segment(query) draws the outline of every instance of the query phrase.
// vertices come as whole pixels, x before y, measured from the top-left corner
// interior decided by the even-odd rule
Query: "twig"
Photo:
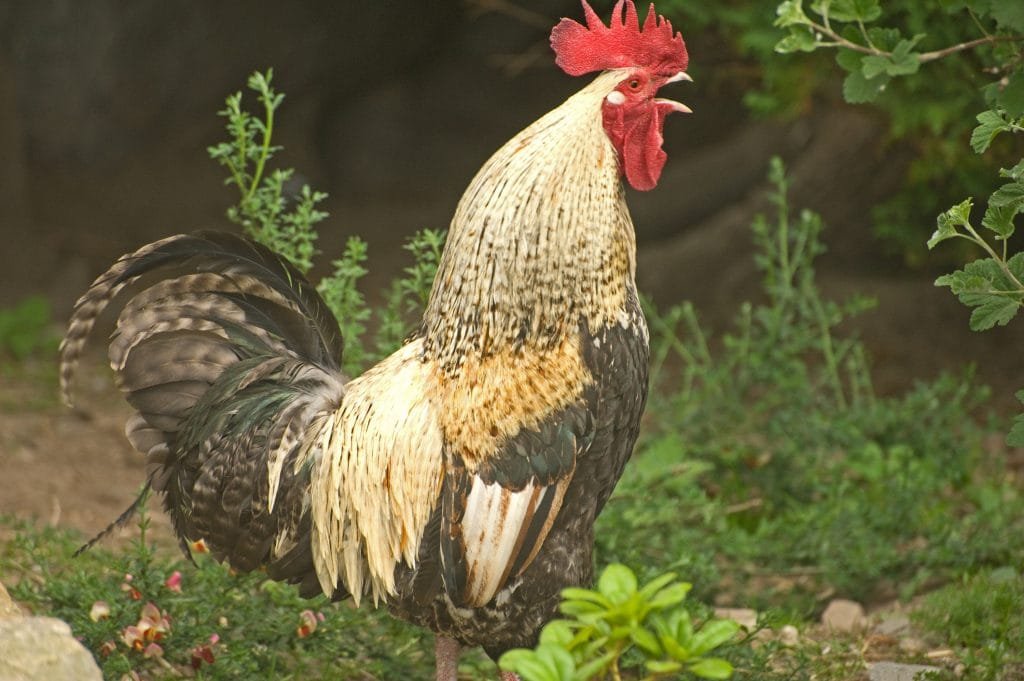
[[[26,577],[40,585],[45,585],[47,580],[19,562],[12,559],[9,564],[12,568],[20,572],[23,577]]]
[[[724,511],[726,515],[738,513],[763,506],[764,502],[762,498],[754,498],[746,501],[733,504],[725,507]]]
[[[1019,42],[1024,41],[1024,35],[1004,36],[989,36],[951,46],[943,49],[919,54],[917,59],[922,63],[924,63],[945,57],[958,52],[974,48],[988,43],[1007,42]]]
[[[1002,36],[987,35],[974,40],[961,43],[938,50],[918,54],[917,58],[920,63],[925,63],[946,57],[959,52],[975,48],[982,45],[1003,42],[1019,42],[1024,41],[1024,35]],[[810,21],[809,25],[813,30],[826,36],[832,41],[823,45],[834,47],[841,47],[864,54],[875,56],[891,57],[893,53],[889,51],[881,50],[873,45],[862,45],[849,40],[836,33],[829,25]]]

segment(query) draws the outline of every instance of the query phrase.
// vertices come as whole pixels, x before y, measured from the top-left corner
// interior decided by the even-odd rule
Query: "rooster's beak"
[[[692,109],[684,104],[668,99],[658,98],[654,101],[660,105],[669,108],[670,110],[682,113],[692,113]],[[668,84],[682,81],[689,82],[693,82],[693,80],[685,71],[681,71],[666,80],[664,84]]]

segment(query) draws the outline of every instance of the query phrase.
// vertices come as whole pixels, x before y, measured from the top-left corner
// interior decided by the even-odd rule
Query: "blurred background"
[[[198,228],[225,227],[224,209],[236,199],[204,149],[223,138],[222,102],[256,69],[274,68],[276,88],[287,94],[275,131],[283,166],[295,165],[302,180],[331,195],[324,205],[331,215],[319,241],[324,266],[352,233],[370,241],[369,297],[404,264],[401,239],[421,227],[445,227],[463,188],[485,158],[510,136],[582,86],[555,68],[546,37],[558,17],[579,14],[574,0],[442,0],[435,2],[135,2],[52,0],[44,2],[10,1],[0,4],[0,267],[0,304],[10,306],[35,293],[47,296],[57,319],[64,319],[78,293],[118,255],[152,239]],[[842,74],[830,55],[776,55],[775,2],[676,2],[659,4],[683,32],[690,50],[694,84],[681,85],[670,95],[692,106],[694,115],[671,117],[666,127],[667,168],[656,191],[629,196],[639,235],[641,288],[662,304],[690,298],[712,327],[732,319],[738,302],[757,297],[760,276],[751,259],[749,221],[764,208],[764,179],[769,157],[780,154],[791,171],[793,206],[822,213],[828,250],[818,267],[824,293],[841,298],[857,292],[876,297],[880,305],[857,321],[873,355],[881,390],[900,388],[943,367],[1000,353],[999,362],[981,362],[981,378],[994,383],[1012,380],[996,397],[1008,402],[1021,368],[1020,353],[999,351],[1017,346],[1022,333],[1000,329],[978,336],[967,329],[968,312],[932,280],[966,253],[950,247],[930,260],[924,245],[939,212],[997,177],[993,169],[972,158],[966,140],[982,97],[969,75],[934,95],[945,109],[911,93],[887,108],[847,105],[841,96]]]

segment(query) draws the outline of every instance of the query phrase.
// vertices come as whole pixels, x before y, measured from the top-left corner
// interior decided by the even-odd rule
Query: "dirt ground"
[[[142,457],[130,447],[122,431],[129,411],[104,370],[97,352],[88,357],[77,385],[76,406],[69,410],[58,399],[54,366],[37,364],[0,374],[0,460],[3,470],[0,492],[0,513],[33,519],[49,525],[71,527],[91,536],[117,517],[134,499],[145,477]],[[153,536],[162,544],[174,545],[169,521],[162,513],[152,513],[151,519],[156,531]],[[136,529],[130,527],[117,535],[121,540],[135,536]]]

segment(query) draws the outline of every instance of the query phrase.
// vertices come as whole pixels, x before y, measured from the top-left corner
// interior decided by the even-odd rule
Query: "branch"
[[[1024,35],[1000,36],[987,35],[981,38],[961,43],[942,49],[918,54],[917,58],[920,63],[927,63],[963,51],[973,49],[982,45],[1003,42],[1024,42]],[[877,56],[891,57],[893,52],[878,49],[872,45],[865,46],[851,41],[838,34],[828,25],[810,21],[809,26],[815,31],[827,37],[832,41],[827,46],[841,47],[865,54]]]
[[[989,36],[951,46],[943,49],[919,54],[918,59],[921,63],[925,63],[939,59],[955,53],[971,49],[986,44],[1001,42],[1019,42],[1024,41],[1024,35],[1004,36]]]

